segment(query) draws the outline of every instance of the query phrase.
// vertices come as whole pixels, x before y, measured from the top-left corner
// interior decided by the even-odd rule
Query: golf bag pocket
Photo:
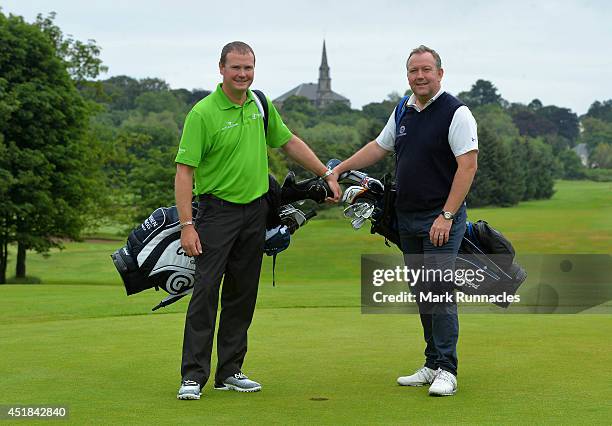
[[[171,294],[183,291],[188,287],[193,286],[193,273],[195,266],[192,258],[186,256],[180,245],[180,227],[178,211],[175,206],[168,208],[158,208],[139,226],[134,229],[128,237],[127,244],[122,248],[114,252],[111,257],[123,281],[128,296],[150,288],[163,289]],[[192,217],[197,217],[199,212],[197,203],[192,203]]]
[[[387,174],[383,178],[384,191],[382,199],[382,205],[377,206],[373,216],[371,231],[372,234],[379,234],[385,237],[385,239],[400,247],[400,242],[395,205],[396,199],[396,187],[391,175]]]

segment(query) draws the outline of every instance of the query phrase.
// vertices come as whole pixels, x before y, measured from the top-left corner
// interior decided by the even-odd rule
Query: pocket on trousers
[[[210,201],[198,202],[198,211],[196,217],[194,221],[196,228],[200,226],[206,221],[210,222],[213,216],[217,206],[213,206],[212,203],[215,201],[209,200]]]
[[[206,204],[202,202],[198,202],[197,212],[195,217],[194,219],[194,223],[197,228],[198,223],[200,222],[203,215]]]

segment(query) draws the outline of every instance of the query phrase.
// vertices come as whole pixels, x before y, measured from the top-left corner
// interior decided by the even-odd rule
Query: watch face
[[[452,213],[448,212],[444,212],[443,215],[445,219],[449,220],[453,218],[453,217]]]

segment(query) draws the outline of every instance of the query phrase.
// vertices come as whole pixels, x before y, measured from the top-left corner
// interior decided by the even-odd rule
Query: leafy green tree
[[[612,168],[612,144],[608,143],[601,143],[597,145],[591,154],[590,158],[592,162],[600,168]]]
[[[130,217],[132,224],[140,222],[150,214],[153,209],[163,205],[171,205],[174,199],[173,190],[175,169],[174,168],[174,160],[179,140],[179,128],[172,113],[168,111],[158,113],[150,113],[145,115],[135,113],[122,123],[121,134],[130,135],[122,141],[128,144],[124,148],[130,157],[125,166],[127,180],[122,190],[127,192],[133,197]]]
[[[461,92],[456,96],[472,109],[481,106],[490,104],[502,106],[505,106],[507,103],[497,91],[497,88],[490,82],[479,78],[474,84],[468,92]]]
[[[95,101],[107,104],[111,110],[132,110],[137,108],[136,99],[145,92],[170,92],[170,87],[165,81],[157,78],[147,78],[139,80],[126,76],[121,76],[115,76],[100,82],[101,87],[99,91],[92,94]]]
[[[2,213],[0,217],[0,248],[0,284],[6,281],[7,247],[10,242],[18,242],[17,277],[25,276],[25,252],[30,249],[45,253],[52,247],[61,247],[61,238],[77,239],[86,221],[85,214],[95,198],[99,184],[97,180],[99,163],[88,140],[84,138],[88,117],[88,108],[78,92],[66,69],[66,63],[57,53],[49,37],[36,25],[26,23],[23,18],[11,15],[7,17],[0,12],[0,68],[2,72],[2,98],[0,102],[6,114],[2,119],[0,131],[5,149],[2,161],[2,174],[12,177],[4,196]]]
[[[377,128],[376,136],[386,124],[392,112],[399,102],[401,97],[397,92],[393,92],[388,95],[386,99],[381,102],[373,102],[363,106],[362,110],[364,117],[374,121]],[[405,92],[404,96],[408,96],[412,95],[412,91],[409,89]]]
[[[528,108],[529,108],[534,111],[536,111],[543,107],[543,105],[541,101],[539,99],[535,98],[528,104]]]
[[[73,39],[71,35],[64,35],[60,28],[55,25],[54,21],[56,16],[56,12],[52,12],[46,17],[38,13],[35,25],[39,27],[44,34],[46,34],[54,45],[56,55],[63,60],[68,71],[73,80],[77,82],[77,85],[83,82],[87,79],[93,79],[99,76],[100,73],[106,72],[108,68],[102,64],[102,60],[99,57],[101,50],[95,40],[91,39],[85,42]]]
[[[324,163],[331,158],[346,159],[360,147],[362,142],[357,131],[354,127],[337,125],[326,122],[322,122],[311,128],[305,128],[300,136],[305,140],[321,160]],[[288,162],[289,168],[295,171],[301,170],[294,162]],[[309,177],[312,175],[302,172],[302,177]]]
[[[288,170],[286,163],[281,151],[278,149],[274,149],[268,148],[268,163],[270,172],[276,179],[282,185],[283,180],[287,174]]]
[[[335,101],[330,103],[321,109],[321,115],[325,117],[326,116],[334,116],[353,113],[353,110],[346,104],[339,101]]]
[[[157,113],[166,112],[171,112],[175,114],[184,114],[187,112],[183,110],[183,106],[171,91],[149,91],[143,93],[136,98],[135,101],[136,108],[144,113],[154,112]]]
[[[511,116],[521,135],[532,137],[541,137],[544,142],[551,146],[554,154],[556,155],[575,145],[578,137],[579,132],[578,119],[576,114],[565,108],[559,108],[555,106],[542,106],[541,102],[536,99],[527,106],[517,103],[511,104],[507,110]]]
[[[363,106],[362,111],[364,116],[373,121],[376,128],[380,132],[387,122],[390,116],[397,104],[389,100],[387,100],[380,102],[373,102]]]
[[[143,92],[137,79],[122,75],[112,77],[101,82],[104,94],[109,100],[109,107],[113,110],[130,110],[135,108],[135,99]]]
[[[591,105],[586,115],[586,116],[604,121],[605,122],[612,123],[612,99],[609,99],[602,102],[596,101]]]
[[[130,172],[129,177],[129,183],[130,193],[134,195],[134,208],[132,218],[135,223],[140,223],[149,216],[152,211],[161,206],[169,206],[174,204],[174,179],[175,175],[174,160],[176,153],[175,149],[155,147],[147,151],[147,156],[138,160]]]
[[[551,105],[537,109],[537,115],[546,119],[555,126],[555,133],[569,141],[572,147],[574,146],[579,134],[579,121],[577,115],[567,108],[563,108]]]
[[[472,110],[478,125],[479,143],[480,147],[479,154],[479,169],[477,174],[484,174],[491,162],[486,160],[488,154],[484,152],[488,149],[486,145],[491,144],[494,150],[498,151],[497,155],[502,163],[500,170],[503,182],[503,196],[499,195],[495,198],[498,200],[492,204],[509,205],[517,203],[522,197],[525,190],[525,183],[527,172],[521,156],[520,143],[521,139],[519,132],[507,110],[498,105],[492,104],[487,104]],[[481,135],[485,129],[496,136],[489,141],[481,139]],[[504,146],[498,147],[498,139]]]
[[[176,150],[178,146],[180,133],[179,128],[179,124],[176,122],[175,117],[171,112],[167,111],[156,113],[143,114],[137,111],[127,118],[121,125],[122,130],[134,133],[138,133],[150,136],[150,140],[149,145],[145,146],[142,151],[136,154],[138,158],[142,158],[146,156],[147,150],[154,147],[161,148],[170,148]]]
[[[513,168],[514,164],[509,144],[505,143],[496,132],[494,128],[484,126],[479,129],[479,147],[478,170],[467,200],[470,206],[474,207],[488,205],[510,206],[515,204],[519,201],[522,194],[518,193],[514,188],[516,174]]]
[[[357,119],[361,117],[361,112],[356,110],[352,110],[349,106],[341,102],[335,101],[326,106],[319,111],[319,123],[326,122],[338,125],[349,126],[353,125]]]
[[[517,147],[520,151],[521,155],[521,163],[526,171],[525,186],[525,190],[521,200],[542,199],[550,198],[554,193],[554,157],[552,153],[552,148],[540,139],[525,138]]]
[[[318,121],[318,110],[306,97],[300,96],[291,96],[283,102],[282,108],[280,108],[279,112],[285,122],[292,130],[296,128],[311,127]]]
[[[521,135],[532,137],[535,137],[547,134],[554,134],[556,131],[555,125],[545,117],[537,113],[542,107],[540,102],[538,107],[528,106],[517,103],[512,103],[508,109],[514,123],[517,127]],[[536,100],[529,104],[532,105]]]
[[[4,143],[3,137],[0,133],[0,199],[4,200],[7,196],[8,192],[12,182],[12,176],[8,167],[9,166],[8,159],[8,153],[6,147]]]
[[[562,178],[571,180],[584,179],[585,177],[585,168],[577,154],[571,149],[567,149],[559,153],[558,158],[562,166]]]
[[[186,105],[186,112],[189,110],[199,101],[210,94],[211,92],[206,90],[198,89],[189,90],[185,89],[173,89],[171,91],[179,101]]]
[[[600,119],[588,116],[583,118],[581,122],[583,129],[580,140],[584,143],[585,142],[591,153],[599,144],[612,144],[612,122],[607,122]]]

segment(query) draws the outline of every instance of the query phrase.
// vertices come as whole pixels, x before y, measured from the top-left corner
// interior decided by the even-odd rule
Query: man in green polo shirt
[[[222,278],[221,311],[217,336],[217,365],[214,389],[247,392],[260,391],[261,385],[245,376],[241,370],[247,347],[247,332],[251,322],[255,306],[265,238],[265,224],[268,207],[263,195],[268,191],[268,168],[267,147],[282,148],[294,161],[330,182],[334,201],[338,200],[340,192],[337,182],[330,179],[330,173],[307,145],[288,130],[271,102],[267,99],[269,111],[267,137],[255,96],[249,89],[254,77],[255,55],[250,46],[241,42],[232,42],[223,47],[219,64],[223,81],[214,92],[196,104],[186,118],[176,160],[175,194],[181,225],[181,244],[186,254],[196,258],[195,286],[186,317],[181,371],[182,381],[177,398],[182,399],[199,399],[202,387],[210,377],[210,362],[220,288]],[[194,193],[199,199],[198,217],[192,218],[191,199]]]

